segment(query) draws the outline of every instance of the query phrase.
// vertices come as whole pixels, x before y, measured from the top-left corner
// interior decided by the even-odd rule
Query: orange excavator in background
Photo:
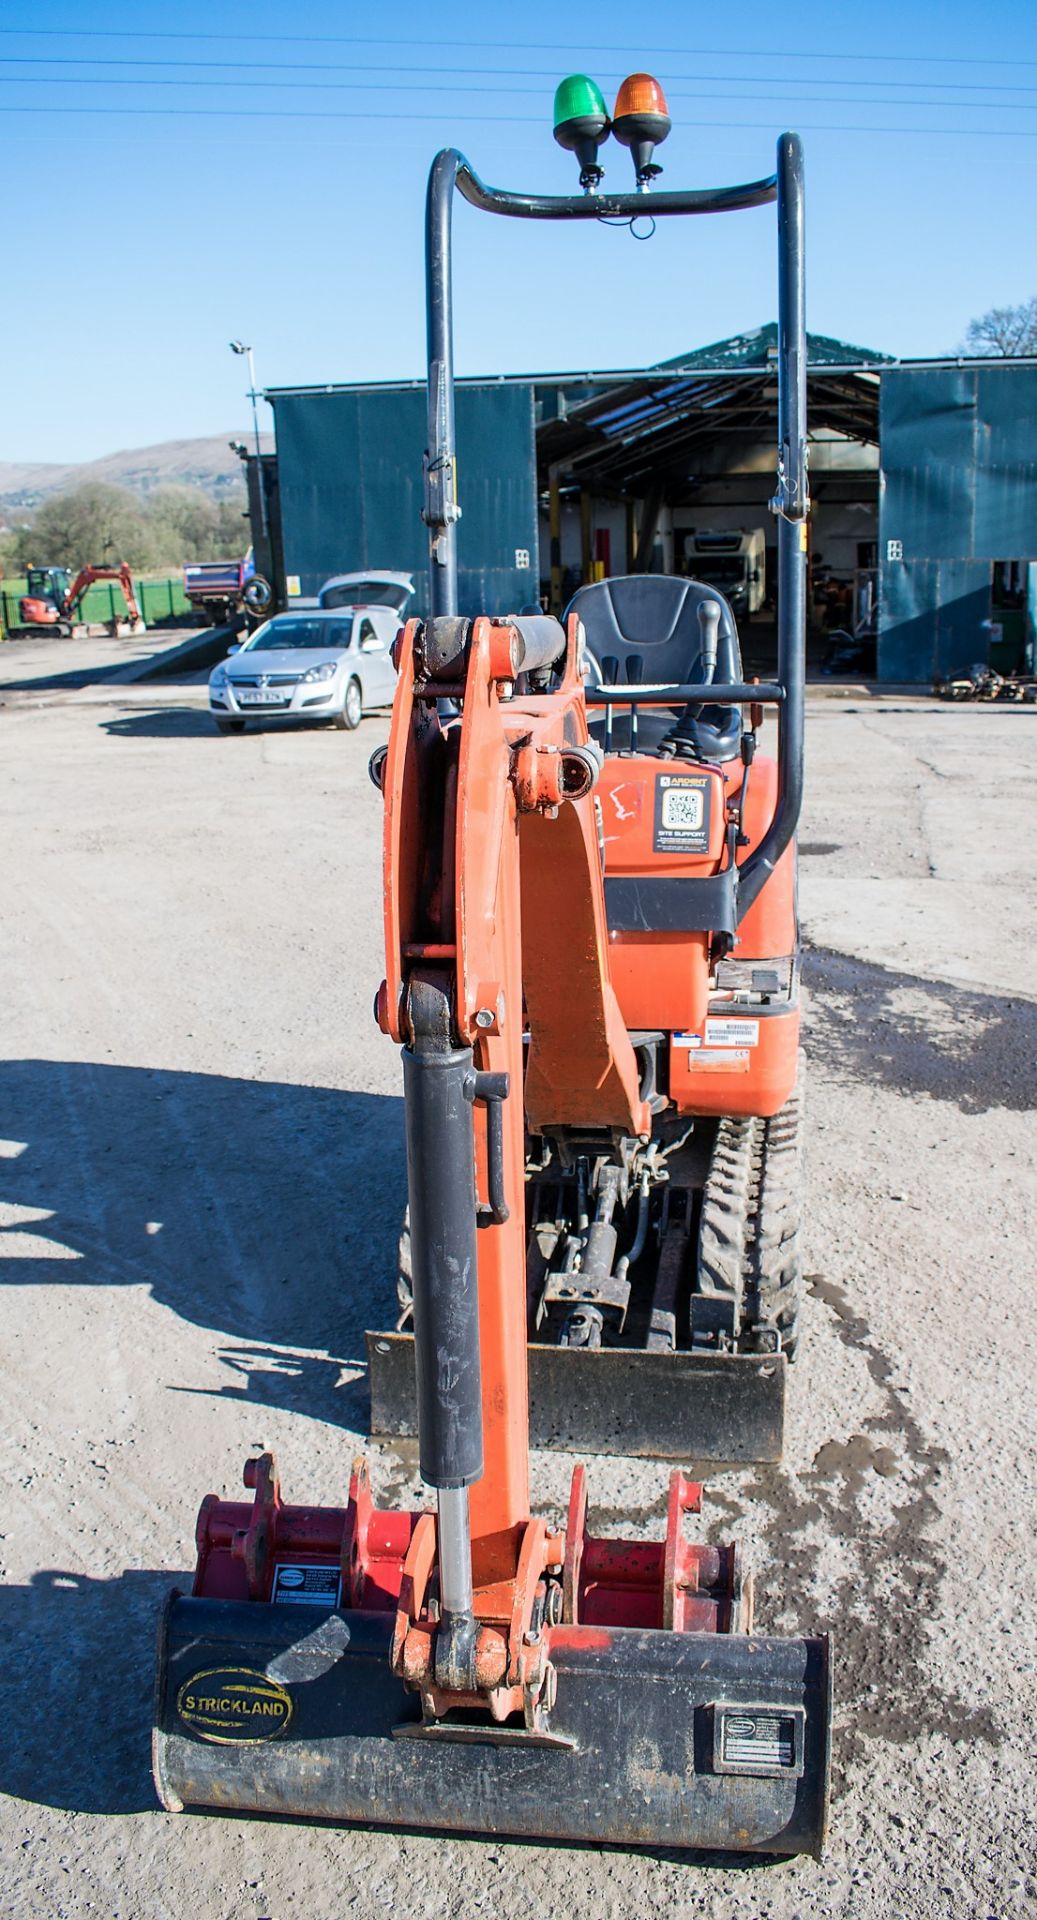
[[[141,635],[145,630],[130,569],[126,563],[106,566],[84,565],[73,579],[66,568],[29,566],[26,570],[26,592],[19,602],[19,625],[10,629],[13,635],[45,630],[71,636],[81,624],[75,617],[89,589],[96,582],[117,581],[121,587],[126,609],[126,619],[114,615],[102,623],[113,636]]]
[[[826,1823],[831,1714],[828,1638],[759,1634],[738,1548],[689,1534],[703,1491],[686,1469],[697,1457],[760,1458],[740,1429],[762,1395],[769,1458],[798,1317],[796,1094],[799,1023],[794,841],[802,793],[807,499],[802,154],[796,135],[781,136],[774,176],[721,190],[649,193],[668,119],[658,83],[641,74],[624,83],[611,124],[598,90],[581,75],[563,83],[557,137],[579,155],[583,196],[533,196],[490,189],[453,149],[434,160],[427,203],[429,438],[425,467],[433,614],[404,628],[389,743],[370,763],[383,803],[385,978],[375,1004],[380,1029],[401,1047],[410,1217],[408,1366],[413,1366],[421,1477],[436,1499],[421,1510],[375,1504],[365,1461],[356,1460],[343,1506],[287,1504],[270,1453],[247,1462],[248,1501],[208,1494],[198,1513],[193,1591],[171,1596],[161,1628],[153,1762],[162,1804],[611,1843],[817,1854]],[[640,574],[584,586],[563,623],[539,613],[468,617],[459,613],[449,226],[455,190],[477,209],[515,218],[632,221],[778,204],[778,659],[773,681],[746,684],[731,607],[712,584]],[[575,1466],[566,1513],[536,1514],[530,1484],[529,1333],[554,1357],[549,1385],[567,1437],[596,1423],[595,1450],[674,1454],[663,1540],[602,1538],[588,1529],[585,1469]],[[635,158],[636,193],[601,193],[597,149],[611,125]],[[682,1430],[682,1408],[702,1383],[708,1415]],[[777,753],[757,750],[764,711],[777,713]],[[530,277],[529,301],[553,297]]]

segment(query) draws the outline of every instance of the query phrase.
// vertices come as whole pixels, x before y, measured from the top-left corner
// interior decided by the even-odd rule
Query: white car
[[[319,592],[318,603],[322,609],[333,609],[348,606],[382,606],[394,608],[402,623],[415,593],[413,576],[409,573],[365,570],[332,576],[325,581]]]
[[[401,623],[395,607],[375,605],[287,612],[268,620],[213,670],[209,682],[209,707],[217,728],[222,734],[243,733],[249,720],[285,719],[322,721],[350,731],[358,726],[364,711],[391,705],[397,680],[391,650]]]

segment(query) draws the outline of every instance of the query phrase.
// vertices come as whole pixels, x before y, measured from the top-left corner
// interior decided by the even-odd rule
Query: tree
[[[217,538],[217,509],[214,502],[200,488],[180,485],[168,485],[156,489],[149,494],[146,505],[155,556],[153,564],[177,566],[214,557],[214,548]]]
[[[1037,354],[1037,295],[1017,306],[995,308],[969,322],[967,327],[963,351],[974,355],[1016,357]]]
[[[244,494],[235,494],[232,498],[222,497],[216,506],[217,527],[212,558],[236,558],[243,555],[252,541]]]
[[[68,491],[51,495],[36,508],[27,524],[13,531],[0,555],[6,567],[30,564],[66,566],[74,571],[86,564],[111,565],[124,561],[136,572],[177,570],[187,562],[241,558],[249,543],[247,516],[243,516],[244,494],[216,503],[199,487],[172,485],[156,488],[143,501],[125,488],[101,482],[86,482]]]
[[[44,500],[33,514],[31,527],[19,533],[18,545],[24,561],[44,565],[59,565],[75,570],[86,564],[116,564],[125,560],[131,567],[142,568],[151,565],[151,537],[146,513],[127,489],[101,482],[86,482],[71,490],[55,494]]]

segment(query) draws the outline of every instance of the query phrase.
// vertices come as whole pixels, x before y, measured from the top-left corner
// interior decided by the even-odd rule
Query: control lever
[[[629,654],[626,661],[627,682],[632,685],[640,685],[643,679],[644,662],[641,654]],[[636,703],[632,703],[629,710],[629,743],[631,752],[637,751],[638,743],[638,708]]]
[[[700,654],[703,688],[707,688],[714,681],[718,656],[719,628],[722,612],[721,605],[710,597],[698,602],[697,613],[700,629]],[[657,750],[664,755],[676,754],[691,757],[698,752],[698,723],[703,703],[696,701],[689,701]]]
[[[697,611],[701,634],[701,654],[704,682],[709,685],[715,676],[718,653],[718,641],[721,607],[715,600],[707,599],[699,603]]]
[[[612,655],[604,655],[600,661],[603,684],[613,686],[618,682],[619,665],[618,658]],[[606,753],[611,753],[613,744],[614,711],[611,703],[605,709],[604,749]]]

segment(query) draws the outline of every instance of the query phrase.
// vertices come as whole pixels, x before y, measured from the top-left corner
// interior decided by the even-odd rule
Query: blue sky
[[[7,195],[4,297],[0,310],[0,460],[89,459],[127,446],[246,427],[242,366],[225,344],[235,335],[251,340],[265,385],[419,376],[423,363],[422,212],[426,166],[439,145],[457,143],[494,185],[574,191],[575,165],[551,140],[552,87],[566,71],[587,69],[610,96],[626,71],[646,66],[666,87],[675,127],[660,155],[666,185],[702,185],[753,178],[772,170],[774,137],[785,125],[801,130],[807,153],[810,327],[908,357],[954,350],[971,315],[1037,294],[1033,237],[1037,176],[1037,10],[1030,0],[990,0],[981,11],[961,0],[879,0],[854,10],[802,0],[705,10],[661,0],[649,11],[602,0],[595,9],[531,0],[521,9],[490,0],[441,6],[432,41],[427,4],[395,0],[391,11],[321,0],[157,4],[143,0],[8,0],[0,16],[0,86]],[[474,373],[643,364],[759,324],[774,315],[773,217],[769,209],[705,222],[664,222],[649,245],[616,230],[527,227],[458,208],[455,224],[458,371]],[[628,185],[629,156],[610,142],[607,183]]]

